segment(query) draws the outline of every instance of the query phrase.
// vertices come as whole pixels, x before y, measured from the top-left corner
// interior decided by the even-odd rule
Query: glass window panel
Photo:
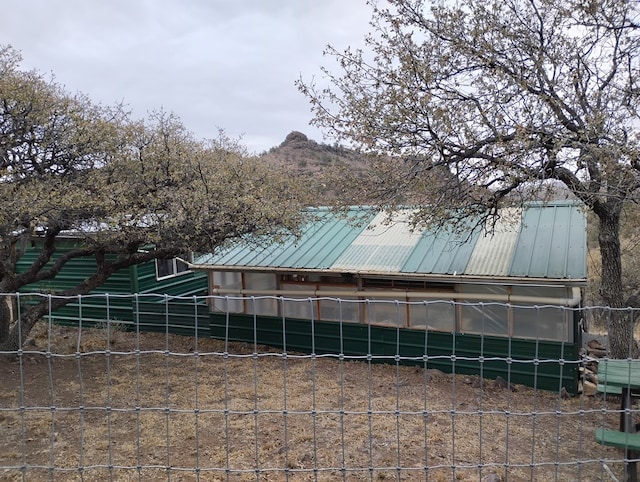
[[[416,328],[423,328],[427,327],[430,330],[444,331],[451,332],[455,331],[455,303],[446,301],[428,301],[419,303],[414,301],[409,307],[409,326]]]
[[[235,313],[244,313],[244,299],[242,296],[234,295],[219,295],[214,297],[213,296],[212,309],[213,311]]]
[[[278,299],[274,296],[257,296],[247,301],[247,313],[268,316],[278,316]],[[245,288],[249,290],[275,290],[277,287],[276,275],[269,273],[245,273]]]
[[[283,313],[286,318],[313,319],[317,319],[316,299],[310,301],[309,296],[302,296],[299,298],[290,296],[286,296],[283,301]],[[290,291],[305,291],[316,288],[312,285],[291,284],[287,283],[283,285],[283,290]]]
[[[461,304],[460,332],[465,333],[475,333],[479,334],[509,336],[508,323],[508,309],[506,305],[494,303],[487,303],[479,304],[475,301]]]
[[[573,337],[573,332],[569,328],[569,324],[570,314],[562,307],[557,307],[547,306],[538,308],[525,306],[513,306],[513,313],[514,320],[513,325],[513,332],[515,337],[530,338],[536,338],[548,340],[563,341],[572,341]]]
[[[175,258],[169,258],[165,259],[156,259],[156,271],[158,279],[172,276],[176,276],[178,274],[189,271],[189,268],[187,264],[179,259]],[[185,259],[189,258],[186,256],[180,256]]]
[[[156,259],[157,278],[162,278],[170,276],[174,273],[174,259]]]
[[[246,312],[248,314],[255,314],[261,316],[278,316],[278,299],[274,296],[250,296],[245,298]]]
[[[180,273],[189,271],[189,268],[187,264],[181,260],[179,259],[175,259],[176,265],[176,273]]]
[[[367,314],[366,318],[369,323],[386,325],[391,326],[407,326],[407,315],[406,302],[397,302],[394,300],[385,299],[365,304]],[[370,300],[376,300],[372,296]]]
[[[245,273],[245,285],[246,289],[255,290],[274,290],[277,288],[276,281],[276,276],[271,273],[252,273]]]
[[[242,290],[242,274],[238,272],[213,272],[213,281],[214,287],[227,290]],[[244,304],[242,298],[236,295],[223,296],[214,296],[213,305],[213,309],[217,311],[240,313],[244,312]]]
[[[288,297],[283,300],[284,314],[285,318],[312,319],[316,319],[315,313],[316,311],[315,306],[316,302],[307,298],[295,299]]]
[[[514,285],[512,288],[512,294],[519,296],[532,296],[558,298],[566,298],[568,295],[568,290],[566,287],[550,286],[532,286]]]
[[[242,289],[242,277],[241,273],[237,272],[214,272],[213,276],[213,280],[214,286],[218,287],[221,289],[235,289],[239,290]]]
[[[460,304],[460,332],[465,333],[470,333],[505,336],[509,336],[508,310],[507,306],[489,300],[485,301],[475,299],[467,300]],[[500,285],[487,285],[461,284],[459,288],[460,292],[465,293],[475,293],[491,295],[504,295],[508,294],[508,290],[506,286]]]
[[[339,301],[337,298],[322,298],[319,300],[320,306],[320,319],[332,321],[360,322],[360,301],[341,297]]]

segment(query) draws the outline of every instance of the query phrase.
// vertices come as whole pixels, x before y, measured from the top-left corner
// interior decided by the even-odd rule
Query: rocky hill
[[[308,138],[304,133],[297,131],[291,131],[281,144],[260,155],[260,159],[272,164],[285,167],[292,175],[303,177],[307,183],[313,183],[325,202],[328,198],[335,199],[344,197],[340,193],[347,190],[336,177],[344,176],[344,181],[353,183],[364,182],[368,178],[364,170],[372,167],[371,160],[367,161],[364,154],[352,149],[337,145],[330,145],[317,142]],[[526,185],[509,196],[516,202],[522,198],[544,200],[573,199],[572,194],[562,185],[558,183],[548,183],[541,189],[532,190]],[[447,170],[438,170],[442,186],[451,186],[457,182]],[[423,202],[424,198],[417,194],[405,193],[407,203]],[[377,198],[348,199],[348,202],[360,203],[364,204],[378,202]],[[398,169],[403,166],[398,163]],[[361,189],[358,194],[363,195]]]
[[[339,166],[344,165],[354,169],[360,169],[364,166],[363,156],[356,151],[341,146],[322,144],[309,139],[306,135],[298,131],[292,131],[279,146],[273,147],[267,152],[263,153],[260,157],[267,162],[285,166],[294,173],[301,174],[315,174],[330,166]]]

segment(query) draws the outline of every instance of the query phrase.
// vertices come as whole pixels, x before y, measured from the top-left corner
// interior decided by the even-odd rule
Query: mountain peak
[[[280,145],[272,148],[260,156],[264,161],[286,166],[298,173],[316,173],[330,166],[343,165],[360,165],[362,160],[362,155],[356,151],[337,145],[333,146],[316,142],[300,131],[292,130]]]
[[[298,143],[308,143],[309,141],[308,137],[304,133],[297,131],[292,131],[287,135],[285,139],[281,145],[282,146],[289,144]]]

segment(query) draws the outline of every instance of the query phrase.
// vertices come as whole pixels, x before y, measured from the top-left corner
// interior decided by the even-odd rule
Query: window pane
[[[181,260],[179,259],[175,259],[176,265],[176,274],[184,272],[189,271],[189,268],[187,264]]]
[[[444,331],[451,332],[455,331],[455,306],[453,302],[441,301],[414,302],[409,305],[409,323],[411,327],[420,328],[427,328],[431,330]]]
[[[214,287],[230,290],[242,290],[242,277],[241,273],[233,272],[213,272],[213,279]],[[244,305],[242,299],[237,295],[230,295],[225,298],[225,295],[215,297],[213,303],[213,309],[217,311],[240,313],[244,312]]]
[[[479,304],[475,302],[471,303],[462,303],[461,309],[460,331],[463,333],[471,333],[507,336],[509,335],[508,324],[508,310],[506,305],[491,303],[487,303]]]
[[[387,300],[377,300],[366,304],[366,318],[369,323],[393,326],[407,326],[407,316],[406,303]],[[374,298],[369,299],[374,300]]]
[[[471,333],[506,336],[509,336],[508,310],[507,306],[503,304],[489,301],[484,301],[480,304],[480,300],[468,300],[460,305],[460,331],[463,333]],[[494,294],[499,295],[505,295],[509,292],[506,287],[501,285],[471,285],[461,284],[460,291],[464,293],[477,293],[490,295]]]
[[[166,259],[156,259],[156,266],[157,278],[163,278],[176,275],[180,273],[186,272],[190,271],[188,265],[184,262],[176,258],[170,258]]]
[[[513,324],[514,336],[526,338],[535,338],[559,341],[572,341],[573,333],[569,328],[570,313],[560,306],[556,307],[547,306],[538,308],[525,306],[513,306],[514,323]]]
[[[245,298],[246,310],[246,314],[255,314],[259,316],[278,316],[278,301],[277,297],[264,295],[265,296],[248,296]]]
[[[283,306],[284,316],[288,318],[311,319],[317,319],[317,312],[316,305],[317,301],[313,300],[309,301],[309,296],[302,296],[298,299],[290,296],[286,296],[283,302]],[[315,289],[315,285],[288,284],[283,284],[283,289],[287,291],[305,291],[311,289]]]
[[[312,314],[314,319],[316,319],[315,301],[310,301],[307,298],[295,299],[288,297],[283,300],[284,312],[284,316],[287,318],[312,319]]]
[[[174,274],[174,266],[173,259],[156,259],[156,263],[157,277],[160,278],[170,276]]]
[[[336,298],[320,298],[320,319],[332,321],[360,322],[360,305],[362,303],[357,300],[351,300],[346,298],[342,298],[339,300]]]
[[[268,316],[278,316],[278,302],[276,296],[257,296],[247,301],[247,313]],[[245,273],[245,288],[249,290],[275,290],[277,287],[275,274],[267,273]]]

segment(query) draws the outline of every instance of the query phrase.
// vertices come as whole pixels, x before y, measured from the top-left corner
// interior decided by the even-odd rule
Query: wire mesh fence
[[[240,298],[95,295],[75,298],[69,306],[49,313],[29,332],[21,334],[21,346],[1,352],[2,388],[0,395],[0,480],[198,480],[251,481],[364,480],[484,480],[623,480],[636,453],[596,443],[596,430],[618,428],[621,415],[620,395],[576,393],[596,364],[608,359],[591,356],[585,341],[598,340],[606,353],[606,337],[566,333],[558,339],[455,333],[442,334],[431,329],[367,324],[354,333],[350,321],[248,316],[241,325],[236,314],[212,308],[256,299]],[[31,306],[51,296],[11,295],[13,315],[18,318]],[[569,328],[588,313],[564,307]],[[544,373],[554,373],[554,388],[540,389],[539,377]],[[606,321],[609,310],[598,308],[598,317]],[[639,411],[634,402],[627,410],[632,417]],[[303,341],[299,326],[310,326]],[[274,298],[280,304],[294,300]],[[442,340],[450,344],[443,354]],[[381,301],[360,301],[363,306]],[[295,302],[316,303],[311,299]]]

